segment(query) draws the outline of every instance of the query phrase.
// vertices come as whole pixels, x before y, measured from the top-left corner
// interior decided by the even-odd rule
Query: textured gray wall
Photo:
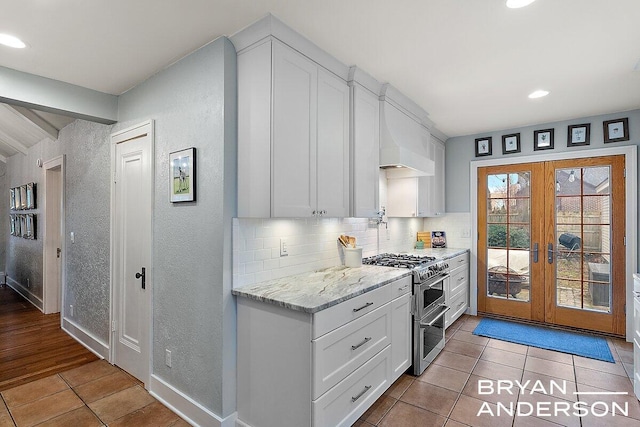
[[[10,188],[33,182],[37,184],[37,191],[42,187],[43,170],[36,165],[37,159],[47,160],[60,155],[62,148],[59,142],[46,139],[28,149],[27,155],[17,154],[7,159],[4,196],[2,199],[6,214],[2,220],[5,240],[6,270],[9,281],[28,297],[35,304],[42,308],[43,289],[42,266],[42,253],[43,249],[41,221],[42,223],[41,194],[37,192],[36,209],[25,211],[16,211],[16,213],[34,213],[37,217],[36,240],[29,240],[9,235],[9,226],[8,215],[10,211],[8,194]]]
[[[59,138],[66,154],[65,181],[66,282],[64,301],[65,305],[64,310],[65,316],[82,327],[107,344],[109,340],[110,260],[110,137],[112,127],[80,120],[76,120],[61,131]],[[74,304],[74,317],[69,317],[69,304]],[[75,243],[71,244],[70,231],[75,233]]]
[[[46,139],[30,148],[27,155],[17,154],[7,160],[6,195],[10,187],[35,182],[38,186],[37,209],[29,212],[37,213],[37,240],[28,240],[12,236],[6,237],[6,267],[8,276],[17,282],[17,286],[35,303],[41,305],[43,296],[42,259],[43,243],[42,236],[42,193],[43,169],[36,166],[36,159],[47,161],[62,154],[66,154],[65,209],[66,245],[65,264],[67,272],[63,312],[68,317],[68,304],[75,305],[75,316],[70,319],[107,344],[109,337],[109,237],[110,193],[109,173],[110,165],[109,137],[111,126],[76,120],[61,130],[57,141]],[[72,245],[68,236],[71,231],[75,232],[77,242]],[[8,196],[1,199],[9,212]],[[7,220],[6,231],[10,227]]]
[[[474,135],[451,138],[446,141],[446,212],[470,212],[470,172],[469,161],[504,158],[506,162],[509,157],[535,155],[531,161],[539,161],[544,160],[544,153],[579,151],[623,145],[640,145],[640,110],[626,112],[537,125],[505,130],[500,130]],[[603,121],[629,117],[630,141],[616,143],[604,144],[603,133]],[[590,146],[567,147],[567,125],[583,123],[591,123]],[[534,130],[554,128],[554,150],[534,152],[533,147],[533,136]],[[521,152],[516,154],[502,155],[502,136],[511,133],[521,132]],[[475,158],[475,138],[492,136],[492,156]]]
[[[153,318],[153,373],[223,418],[235,410],[235,304],[231,296],[231,221],[236,212],[236,52],[228,39],[220,38],[159,73],[121,96],[119,102],[119,122],[114,130],[129,127],[151,117],[155,122],[155,177]],[[197,202],[172,204],[168,200],[168,153],[193,146],[197,148]],[[167,368],[164,363],[165,348],[172,351],[172,368]]]

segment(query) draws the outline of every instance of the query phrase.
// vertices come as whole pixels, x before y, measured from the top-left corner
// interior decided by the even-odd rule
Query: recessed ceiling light
[[[528,95],[529,98],[534,99],[543,97],[548,95],[549,93],[549,91],[543,90],[537,90]]]
[[[521,8],[526,6],[534,2],[536,0],[507,0],[506,2],[506,6],[510,8]]]
[[[6,34],[0,34],[0,44],[10,47],[15,48],[25,48],[26,44],[18,38],[17,37]]]

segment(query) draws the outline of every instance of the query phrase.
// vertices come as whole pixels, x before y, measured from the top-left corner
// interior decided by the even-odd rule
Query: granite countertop
[[[279,305],[286,308],[311,313],[317,312],[387,284],[400,278],[411,275],[411,270],[376,266],[364,265],[361,267],[353,268],[338,266],[267,281],[239,288],[233,289],[231,294],[268,303]]]
[[[435,248],[415,249],[415,248],[402,253],[414,255],[423,256],[431,256],[436,258],[440,260],[450,259],[469,251],[469,249],[451,248]]]

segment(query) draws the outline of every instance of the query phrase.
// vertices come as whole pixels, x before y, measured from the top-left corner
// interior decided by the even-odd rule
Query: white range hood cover
[[[427,149],[430,137],[430,131],[419,122],[420,118],[403,108],[394,98],[402,98],[403,104],[411,103],[415,110],[424,114],[424,120],[427,122],[426,113],[398,92],[385,85],[382,91],[380,106],[380,167],[388,169],[387,176],[393,177],[432,176],[435,170],[435,163],[428,153]],[[389,96],[391,91],[393,91],[394,99]]]

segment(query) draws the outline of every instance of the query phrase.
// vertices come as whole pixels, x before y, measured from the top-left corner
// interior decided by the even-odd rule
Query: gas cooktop
[[[400,254],[385,253],[369,257],[363,259],[363,264],[402,268],[407,268],[412,269],[431,262],[435,261],[436,257],[426,256],[419,256],[407,254]]]

